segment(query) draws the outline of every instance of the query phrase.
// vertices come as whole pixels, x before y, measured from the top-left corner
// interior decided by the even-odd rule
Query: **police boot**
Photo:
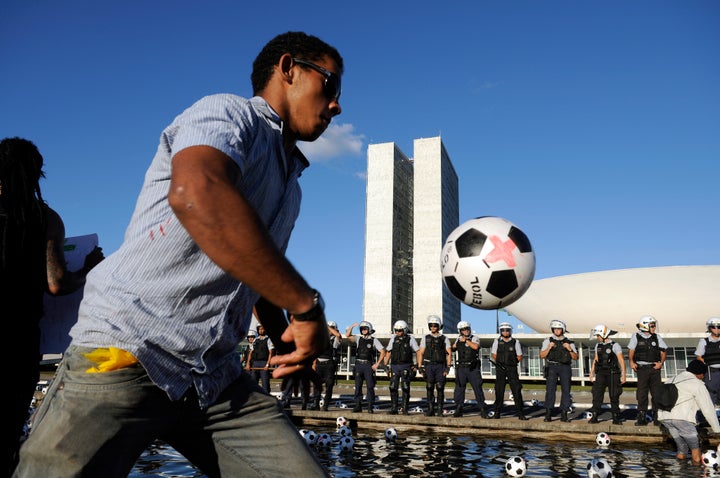
[[[438,396],[437,403],[437,412],[438,416],[443,416],[444,414],[444,407],[443,409],[444,401],[444,390],[438,390],[437,395]]]
[[[391,391],[390,395],[391,397],[391,408],[389,413],[392,415],[397,415],[398,413],[398,392],[396,391]]]
[[[524,414],[524,412],[522,408],[520,407],[518,407],[518,419],[524,421],[528,420],[528,419]]]
[[[591,410],[592,416],[589,421],[589,423],[594,424],[600,423],[599,422],[599,412],[595,412],[594,410]]]
[[[314,397],[313,402],[311,408],[313,410],[320,410],[320,396],[318,395]]]
[[[493,419],[500,419],[501,417],[502,406],[496,403],[494,407],[494,414]]]
[[[569,422],[569,413],[567,410],[563,410],[562,412],[561,410],[561,416],[560,421],[563,422]]]
[[[289,396],[286,396],[283,400],[283,408],[288,409],[292,408],[291,407],[291,401]]]
[[[324,402],[322,406],[322,411],[328,411],[329,405],[329,403],[331,398],[332,397],[327,394],[326,394]]]
[[[551,422],[552,410],[550,409],[546,409],[546,411],[544,421],[547,422]]]
[[[431,388],[429,388],[427,394],[428,410],[426,411],[425,416],[432,417],[430,416],[435,416],[434,401],[434,390]]]
[[[636,420],[635,425],[640,426],[646,426],[647,424],[646,411],[642,410],[639,410],[637,415],[637,419]]]
[[[409,415],[409,395],[404,393],[403,398],[402,408],[403,410],[403,415]]]
[[[352,412],[356,413],[360,413],[362,410],[362,400],[360,399],[356,401],[356,404],[352,410]]]
[[[457,418],[462,417],[463,415],[463,405],[461,404],[457,404],[459,405],[456,405],[455,411],[453,416]]]
[[[308,406],[308,402],[306,398],[303,397],[301,404],[301,410],[307,410]]]
[[[612,423],[616,425],[618,425],[622,424],[619,413],[614,413],[616,412],[612,413]]]
[[[486,419],[488,418],[487,407],[485,406],[481,406],[480,413],[481,418]]]

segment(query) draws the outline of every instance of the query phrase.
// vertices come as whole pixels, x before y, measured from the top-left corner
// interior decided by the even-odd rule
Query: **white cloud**
[[[353,124],[331,124],[321,137],[313,142],[298,142],[298,146],[311,163],[327,161],[349,155],[354,156],[359,156],[363,154],[364,135],[355,134]]]

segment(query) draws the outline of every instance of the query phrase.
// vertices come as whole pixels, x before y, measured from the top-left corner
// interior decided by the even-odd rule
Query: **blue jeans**
[[[224,391],[215,403],[206,410],[199,409],[196,395],[192,390],[181,400],[171,401],[165,392],[151,382],[142,366],[136,365],[105,373],[85,373],[94,364],[82,355],[93,349],[69,346],[55,378],[36,415],[30,436],[21,449],[20,461],[14,477],[73,477],[77,476],[126,477],[143,451],[156,439],[164,441],[210,477],[283,477],[290,469],[304,476],[329,476],[283,411],[277,399],[265,394],[245,372]]]

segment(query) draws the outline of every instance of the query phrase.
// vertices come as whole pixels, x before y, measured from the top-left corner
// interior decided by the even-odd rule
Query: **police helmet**
[[[508,330],[512,331],[513,329],[512,325],[508,322],[504,322],[499,324],[498,329],[500,331],[504,330]]]
[[[337,323],[333,321],[328,321],[327,324],[330,327],[337,330],[338,328]]]
[[[460,332],[464,329],[471,329],[470,323],[466,321],[460,321],[459,323],[458,321],[457,328],[458,332]]]
[[[649,332],[651,323],[652,324],[656,324],[657,322],[654,317],[650,316],[651,315],[646,315],[645,317],[644,315],[636,325],[636,327],[640,330],[644,332]]]
[[[608,328],[602,324],[597,324],[592,330],[590,336],[592,338],[599,335],[603,340],[617,332]]]
[[[257,334],[255,330],[249,330],[246,335],[248,337],[246,338],[254,337],[252,338],[257,337]]]
[[[368,328],[369,330],[369,334],[373,334],[375,331],[372,324],[370,322],[366,321],[362,321],[359,325],[359,329],[361,330],[364,328]]]
[[[442,328],[443,323],[441,318],[435,315],[432,315],[428,316],[427,321],[428,326],[431,324],[437,324],[440,329]]]
[[[409,330],[409,327],[406,321],[400,320],[399,320],[394,323],[393,328],[394,331],[401,331],[405,332]]]
[[[560,328],[563,332],[563,334],[567,332],[566,324],[561,320],[552,320],[550,323],[550,329]]]
[[[713,326],[720,327],[720,318],[718,317],[712,317],[707,320],[706,325],[709,332],[710,327]]]

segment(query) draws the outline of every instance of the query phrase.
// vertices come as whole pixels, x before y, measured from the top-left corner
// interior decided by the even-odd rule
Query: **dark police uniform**
[[[714,340],[710,337],[700,339],[695,355],[702,358],[706,365],[708,365],[708,373],[705,374],[704,382],[711,396],[713,402],[716,406],[720,405],[720,340]]]
[[[367,392],[368,412],[373,414],[373,407],[375,400],[375,389],[376,383],[375,372],[372,367],[378,359],[378,353],[384,350],[379,340],[370,334],[367,338],[361,335],[355,335],[355,343],[357,344],[355,366],[354,364],[355,385],[354,396],[356,404],[352,412],[360,412],[362,409],[362,386],[365,381],[367,385]]]
[[[479,345],[479,339],[470,334],[463,343],[458,338],[453,346],[457,353],[456,360],[455,375],[454,402],[456,406],[454,416],[459,417],[463,416],[463,406],[465,398],[467,383],[469,382],[474,393],[482,417],[487,419],[487,413],[484,393],[482,387],[482,375],[481,371],[479,350],[473,350],[467,343],[471,341]]]
[[[636,424],[643,425],[646,423],[646,416],[648,408],[648,395],[654,388],[662,383],[661,369],[655,369],[655,363],[662,362],[662,352],[667,348],[663,340],[655,333],[645,333],[641,332],[636,334],[631,339],[628,345],[628,349],[633,351],[632,359],[637,365],[636,375],[637,379],[636,400],[637,400],[638,418]],[[655,422],[660,423],[657,419],[657,408],[653,395],[652,406],[655,416]]]
[[[619,403],[622,392],[621,370],[617,355],[622,353],[622,347],[612,340],[608,342],[596,343],[595,352],[597,356],[597,362],[595,362],[595,380],[592,386],[592,406],[591,410],[593,414],[590,423],[598,423],[598,418],[602,407],[605,390],[608,389],[612,415],[614,424],[621,424],[619,416],[620,412]]]
[[[428,334],[422,338],[420,349],[423,349],[423,360],[424,376],[426,380],[426,387],[428,407],[426,414],[428,416],[434,416],[436,412],[441,416],[443,412],[444,396],[444,392],[446,381],[446,374],[449,370],[448,359],[448,349],[451,348],[449,340],[443,333],[436,336]],[[437,391],[437,404],[435,401],[435,391]]]
[[[341,344],[341,339],[331,335],[326,347],[318,357],[316,363],[316,371],[320,378],[321,383],[320,388],[316,389],[313,409],[318,409],[320,399],[322,384],[325,386],[325,391],[324,402],[322,408],[323,411],[327,411],[333,394],[338,356],[338,352]]]
[[[264,368],[268,365],[269,355],[271,347],[271,342],[268,336],[259,336],[255,338],[252,347],[252,353],[251,358],[252,362],[251,367],[252,367],[251,374],[255,383],[261,380],[262,386],[266,393],[270,394],[270,371]]]
[[[389,355],[391,375],[389,386],[391,398],[391,414],[398,414],[398,387],[402,386],[402,407],[404,416],[409,414],[409,405],[411,385],[411,381],[415,374],[413,356],[418,351],[419,347],[415,338],[407,333],[402,333],[404,335],[391,337],[387,347]]]
[[[561,408],[561,421],[568,422],[568,415],[571,405],[572,356],[570,351],[565,348],[563,344],[570,344],[576,353],[574,342],[563,335],[561,339],[554,335],[547,338],[540,350],[546,350],[551,344],[555,344],[549,351],[545,358],[546,364],[546,392],[545,397],[546,421],[549,421],[556,399],[556,392],[558,379],[560,383],[561,393],[560,410]]]
[[[522,386],[519,378],[518,365],[518,352],[519,344],[514,337],[507,341],[503,340],[501,336],[494,340],[493,348],[496,355],[495,410],[495,414],[494,418],[499,418],[504,400],[505,386],[509,383],[518,415],[521,420],[526,420],[523,409]]]

